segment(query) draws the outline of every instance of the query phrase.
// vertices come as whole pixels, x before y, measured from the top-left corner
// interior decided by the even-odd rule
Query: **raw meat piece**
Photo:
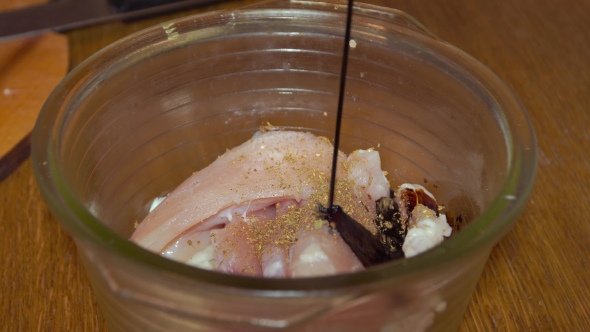
[[[238,213],[249,205],[255,211],[283,200],[306,200],[315,190],[319,183],[327,183],[329,178],[333,148],[327,139],[322,139],[311,134],[291,131],[272,131],[257,135],[250,140],[226,153],[211,164],[187,179],[178,187],[141,223],[132,236],[131,240],[150,250],[158,252],[185,231],[195,226],[203,230],[209,229],[216,224],[229,222],[233,213]],[[230,209],[220,217],[219,211]]]
[[[403,184],[398,189],[396,193],[396,201],[400,209],[401,219],[407,223],[407,233],[402,248],[406,258],[412,257],[428,250],[441,243],[445,237],[449,237],[452,233],[452,229],[448,224],[445,215],[439,213],[438,206],[433,195],[422,186],[414,184]]]
[[[324,225],[318,229],[310,231],[304,233],[292,248],[291,261],[289,265],[289,269],[292,277],[310,277],[352,272],[364,269],[362,264],[341,238],[328,227]]]
[[[364,268],[355,253],[339,233],[342,229],[328,226],[318,213],[318,206],[326,204],[333,147],[328,140],[308,133],[274,130],[257,134],[247,142],[227,152],[206,168],[193,174],[161,202],[154,202],[153,209],[132,235],[131,240],[166,257],[199,267],[229,273],[275,278],[292,277],[309,277],[358,271]],[[384,222],[377,217],[376,201],[389,196],[389,184],[382,170],[378,151],[370,150],[356,150],[348,156],[339,152],[335,202],[361,230],[364,238],[369,237],[378,245],[382,241]],[[443,215],[439,216],[435,198],[421,186],[405,184],[397,191],[394,205],[399,207],[398,219],[409,229],[402,248],[407,258],[434,247],[451,233]],[[383,261],[398,257],[389,255]],[[374,264],[365,262],[365,267]],[[378,256],[375,262],[382,262]]]
[[[147,216],[130,239],[146,248],[173,259],[203,268],[230,273],[256,275],[267,277],[297,277],[352,272],[364,267],[336,232],[323,225],[316,215],[318,203],[326,203],[333,147],[328,140],[308,133],[285,131],[270,131],[257,134],[249,141],[227,152],[210,165],[187,179]],[[339,160],[336,204],[342,205],[348,214],[363,224],[372,234],[376,234],[374,200],[389,193],[389,185],[381,170],[378,152],[371,150],[358,150],[348,157],[340,152]]]
[[[351,153],[343,164],[343,166],[346,170],[347,174],[347,178],[351,179],[360,190],[359,195],[364,205],[373,213],[375,213],[375,201],[382,197],[389,197],[390,189],[389,184],[381,168],[380,154],[372,149],[367,150],[357,150]]]

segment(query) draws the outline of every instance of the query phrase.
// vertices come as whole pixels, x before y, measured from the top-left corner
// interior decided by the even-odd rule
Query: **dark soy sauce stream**
[[[335,189],[336,175],[337,162],[340,137],[340,132],[343,109],[343,103],[345,92],[345,86],[346,80],[350,38],[351,25],[353,8],[353,0],[348,0],[348,3],[344,44],[343,56],[340,80],[340,86],[338,104],[336,123],[334,143],[334,148],[332,164],[332,171],[331,176],[329,198],[328,207],[333,207]]]
[[[328,207],[319,207],[320,212],[324,214],[326,220],[332,222],[338,232],[364,266],[367,267],[389,261],[398,257],[399,253],[390,252],[384,244],[355,220],[347,215],[340,206],[334,205],[334,200],[337,164],[343,108],[350,42],[351,26],[353,7],[353,0],[348,0],[346,24],[342,65],[340,80],[340,87],[336,122],[332,168]]]

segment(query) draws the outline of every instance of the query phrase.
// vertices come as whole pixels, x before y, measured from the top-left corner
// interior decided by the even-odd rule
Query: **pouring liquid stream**
[[[335,132],[333,157],[332,162],[329,198],[327,207],[319,207],[320,213],[324,214],[324,219],[328,221],[338,232],[364,266],[367,268],[374,265],[383,263],[400,257],[401,251],[395,252],[391,252],[387,247],[378,237],[373,235],[358,222],[346,214],[340,206],[334,204],[337,164],[340,136],[341,124],[343,112],[343,105],[351,37],[351,27],[353,7],[353,0],[349,0],[348,2],[341,74]]]
[[[329,196],[328,207],[333,207],[334,200],[336,176],[337,164],[340,136],[341,123],[343,110],[343,103],[344,99],[347,70],[348,57],[350,46],[351,25],[353,8],[353,0],[348,0],[346,23],[344,43],[342,65],[340,79],[340,87],[338,99],[338,104],[336,122],[334,144],[334,149],[332,162],[330,187]]]

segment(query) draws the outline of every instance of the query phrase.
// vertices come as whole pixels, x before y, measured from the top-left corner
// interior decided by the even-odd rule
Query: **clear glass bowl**
[[[354,12],[352,36],[356,43],[350,54],[342,133],[342,148],[346,153],[358,148],[377,147],[392,186],[407,182],[424,184],[453,216],[464,219],[454,227],[462,229],[438,247],[416,257],[379,266],[358,273],[308,279],[274,280],[221,274],[184,265],[145,250],[127,240],[134,229],[134,222],[142,220],[152,199],[171,190],[194,171],[204,167],[227,149],[246,141],[264,122],[333,137],[346,8],[341,2],[274,1],[238,10],[215,12],[183,18],[138,32],[105,48],[74,69],[53,92],[41,112],[33,134],[33,169],[46,202],[76,243],[107,322],[113,331],[263,331],[277,329],[292,331],[444,331],[457,328],[492,246],[509,230],[527,200],[536,172],[536,139],[524,109],[506,86],[490,71],[468,55],[432,35],[411,17],[396,10],[357,3]]]

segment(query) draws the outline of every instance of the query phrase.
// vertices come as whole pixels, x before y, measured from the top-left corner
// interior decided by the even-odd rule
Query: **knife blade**
[[[0,41],[16,38],[29,36],[50,30],[61,32],[91,25],[117,20],[135,19],[183,9],[194,6],[214,4],[223,0],[67,0],[63,1],[56,1],[41,5],[32,6],[16,10],[0,12]]]

